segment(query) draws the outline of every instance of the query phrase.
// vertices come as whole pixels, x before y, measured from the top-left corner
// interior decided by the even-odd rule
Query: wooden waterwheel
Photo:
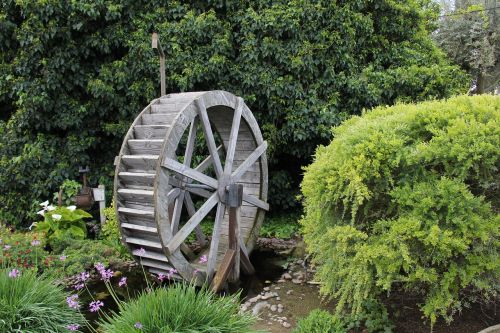
[[[248,257],[254,245],[267,209],[268,171],[265,151],[267,147],[254,116],[242,99],[224,91],[208,91],[170,94],[154,100],[137,116],[124,139],[116,164],[114,192],[117,213],[123,242],[150,272],[201,283],[212,280],[236,238],[237,248],[233,250],[237,268],[232,268],[234,278],[238,278],[240,259],[242,270],[252,272]],[[229,190],[237,185],[243,188],[241,206],[230,203]],[[213,222],[213,231],[209,234],[204,234],[199,224],[204,220]],[[229,216],[233,213],[231,209],[235,209],[237,223],[235,231]],[[200,153],[207,153],[206,159],[199,158]]]

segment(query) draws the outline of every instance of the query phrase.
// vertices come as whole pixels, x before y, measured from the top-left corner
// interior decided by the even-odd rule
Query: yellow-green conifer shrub
[[[361,313],[364,299],[375,299],[381,294],[397,288],[422,293],[424,302],[420,305],[423,313],[433,324],[440,315],[448,320],[468,302],[471,296],[487,300],[498,293],[500,270],[499,248],[500,224],[500,97],[484,95],[472,97],[462,96],[447,100],[376,108],[362,116],[353,118],[334,129],[334,138],[329,146],[318,147],[313,164],[307,167],[301,187],[304,199],[305,213],[302,221],[305,240],[316,262],[321,265],[316,276],[322,283],[322,292],[338,299],[337,312],[349,309],[354,313]]]

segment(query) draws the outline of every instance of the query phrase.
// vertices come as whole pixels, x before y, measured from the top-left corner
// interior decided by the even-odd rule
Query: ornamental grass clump
[[[83,326],[85,322],[83,315],[79,312],[77,306],[71,304],[77,304],[77,300],[73,298],[68,294],[59,286],[54,284],[51,279],[36,276],[34,272],[30,271],[22,271],[15,269],[0,270],[0,332],[46,333],[49,332],[53,333],[73,331],[79,331],[79,328]]]
[[[349,120],[334,130],[335,137],[328,147],[318,147],[313,164],[307,167],[301,187],[304,199],[305,213],[302,221],[305,240],[319,268],[317,277],[322,283],[322,292],[338,300],[337,313],[348,310],[355,314],[363,312],[363,302],[396,289],[420,294],[422,298],[420,309],[433,325],[439,316],[451,321],[453,315],[474,300],[487,301],[498,294],[500,270],[499,250],[500,224],[500,97],[486,96],[463,96],[441,101],[381,107]]]
[[[253,332],[250,328],[254,318],[247,314],[239,314],[239,306],[238,295],[227,297],[219,297],[205,289],[197,290],[193,287],[179,283],[168,287],[161,287],[144,294],[138,298],[127,303],[119,303],[119,313],[112,316],[106,316],[101,325],[102,332],[111,333],[118,332],[122,333],[153,332],[216,332],[221,333],[228,332]]]

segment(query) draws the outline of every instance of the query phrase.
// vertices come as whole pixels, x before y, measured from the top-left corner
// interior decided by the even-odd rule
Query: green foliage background
[[[480,294],[483,302],[499,294],[500,256],[500,180],[498,176],[500,165],[500,97],[484,95],[472,97],[462,96],[447,100],[417,104],[401,104],[391,107],[380,107],[360,117],[354,117],[335,129],[335,137],[329,146],[317,148],[314,163],[307,167],[301,188],[304,196],[305,215],[302,221],[305,241],[319,266],[317,276],[322,283],[322,291],[337,299],[337,314],[348,308],[355,314],[363,312],[363,301],[378,298],[382,293],[400,289],[421,294],[424,300],[420,306],[424,315],[434,323],[439,315],[448,320]]]
[[[76,178],[79,165],[91,165],[91,181],[110,185],[113,173],[113,161],[126,130],[135,116],[159,91],[158,61],[150,45],[150,32],[159,31],[166,52],[167,90],[171,92],[222,89],[243,96],[257,117],[270,144],[271,168],[270,204],[286,209],[296,205],[295,195],[300,176],[300,167],[308,162],[316,146],[331,139],[330,128],[350,116],[377,105],[391,104],[398,100],[413,101],[450,96],[465,89],[467,78],[457,67],[451,66],[429,38],[436,12],[429,0],[381,1],[317,1],[295,0],[220,1],[52,0],[4,0],[0,9],[0,218],[11,223],[27,224],[36,199],[44,199],[67,178]]]

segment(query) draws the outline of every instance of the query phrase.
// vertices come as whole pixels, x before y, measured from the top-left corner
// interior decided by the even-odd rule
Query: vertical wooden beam
[[[166,85],[165,64],[165,55],[162,48],[160,43],[158,34],[153,32],[152,37],[152,48],[157,50],[160,57],[160,76],[161,92],[161,96],[159,97],[166,95]]]
[[[239,249],[240,221],[240,207],[229,207],[229,244],[228,248],[235,251],[235,259],[232,270],[228,279],[233,282],[238,281],[240,276],[240,253]]]

